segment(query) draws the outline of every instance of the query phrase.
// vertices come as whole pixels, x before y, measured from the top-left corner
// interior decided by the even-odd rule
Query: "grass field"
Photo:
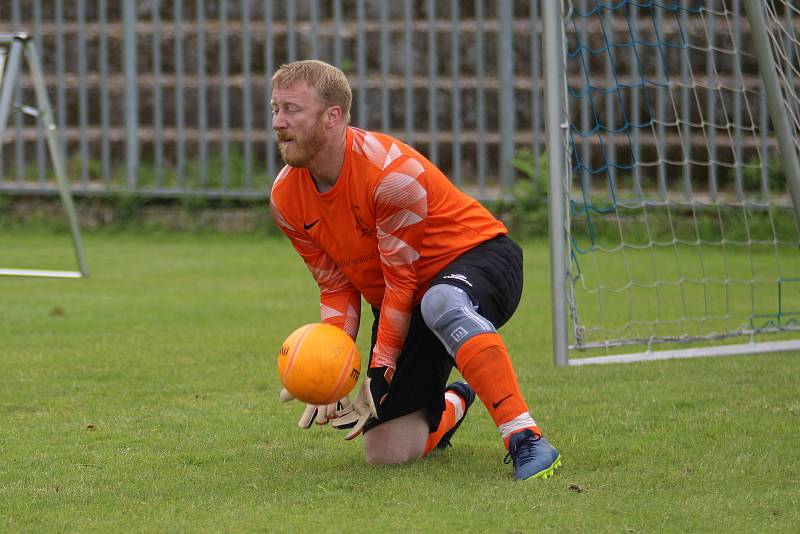
[[[485,409],[477,404],[453,440],[454,448],[403,467],[371,467],[363,464],[360,443],[347,443],[331,428],[298,429],[299,404],[280,405],[275,364],[278,344],[295,326],[318,319],[314,284],[287,241],[273,237],[246,235],[99,232],[83,236],[92,277],[85,280],[0,278],[0,532],[247,532],[251,531],[344,532],[798,532],[800,511],[800,353],[560,369],[551,364],[547,244],[526,242],[526,289],[519,313],[503,330],[534,415],[562,454],[564,465],[554,478],[526,483],[512,482],[510,467],[502,463],[505,452]],[[67,235],[18,228],[0,233],[0,267],[73,268]],[[358,342],[365,354],[368,329],[365,320]]]

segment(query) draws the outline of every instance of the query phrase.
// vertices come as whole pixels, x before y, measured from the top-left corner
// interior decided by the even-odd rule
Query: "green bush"
[[[547,236],[547,166],[546,159],[541,155],[537,169],[533,154],[529,149],[520,149],[515,155],[512,163],[518,172],[518,177],[513,186],[510,199],[502,199],[496,202],[492,208],[496,215],[504,221],[515,236],[520,238],[543,237]]]
[[[768,159],[767,164],[767,180],[768,190],[773,193],[785,192],[787,185],[786,179],[782,164],[779,158],[773,156]],[[752,157],[744,167],[743,178],[743,187],[745,191],[758,191],[761,189],[763,161],[756,157]]]

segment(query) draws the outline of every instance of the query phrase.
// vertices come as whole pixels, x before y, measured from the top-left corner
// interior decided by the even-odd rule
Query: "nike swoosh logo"
[[[304,228],[306,231],[309,230],[321,220],[322,219],[318,219],[308,224],[305,224],[304,222]]]
[[[497,401],[492,403],[492,407],[495,409],[506,400],[512,396],[512,394],[510,394]]]

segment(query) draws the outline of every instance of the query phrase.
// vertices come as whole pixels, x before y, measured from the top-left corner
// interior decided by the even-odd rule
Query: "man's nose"
[[[277,111],[273,113],[272,124],[272,128],[275,130],[284,129],[287,127],[287,123],[283,116],[283,114],[279,112],[281,111]]]

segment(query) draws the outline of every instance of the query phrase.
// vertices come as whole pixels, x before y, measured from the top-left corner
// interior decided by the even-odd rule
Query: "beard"
[[[278,142],[278,147],[282,158],[286,164],[295,167],[304,168],[318,155],[325,142],[322,125],[321,122],[309,129],[307,134],[290,136],[279,132],[276,135]]]

